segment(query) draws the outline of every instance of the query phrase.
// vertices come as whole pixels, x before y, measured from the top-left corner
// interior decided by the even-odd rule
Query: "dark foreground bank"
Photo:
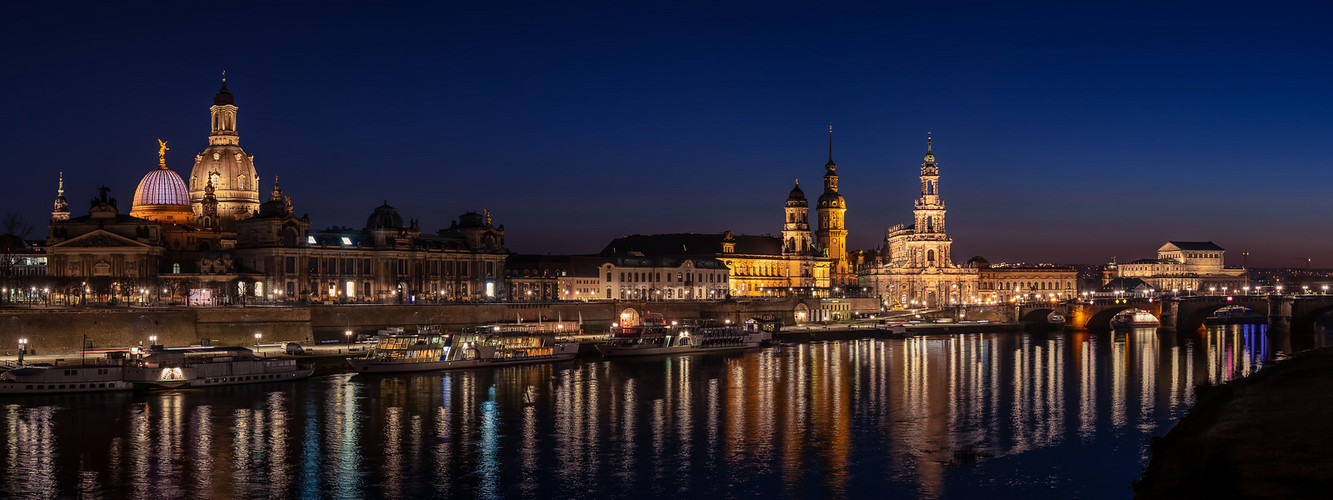
[[[1333,493],[1333,349],[1325,348],[1306,352],[1245,378],[1220,386],[1200,388],[1196,404],[1165,437],[1154,440],[1150,462],[1135,490],[1136,498],[1326,498]]]

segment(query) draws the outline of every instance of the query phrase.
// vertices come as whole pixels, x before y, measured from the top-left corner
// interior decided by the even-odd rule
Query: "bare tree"
[[[17,236],[20,241],[30,235],[34,227],[24,222],[18,214],[10,212],[6,212],[1,223],[3,225],[4,235],[8,235]]]

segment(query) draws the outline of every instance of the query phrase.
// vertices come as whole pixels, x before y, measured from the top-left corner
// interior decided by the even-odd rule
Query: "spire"
[[[825,167],[831,171],[836,169],[836,165],[833,160],[833,128],[831,124],[829,126],[829,145],[828,162]]]
[[[58,191],[58,197],[63,197],[63,171],[59,172]]]
[[[932,151],[932,133],[928,131],[928,140],[927,138],[928,147],[927,154],[933,154]]]
[[[279,176],[275,174],[275,181],[272,193],[272,200],[282,200],[282,192],[279,183]]]
[[[222,74],[220,89],[213,100],[215,105],[234,105],[234,96],[231,94],[226,86],[226,75],[224,70]]]

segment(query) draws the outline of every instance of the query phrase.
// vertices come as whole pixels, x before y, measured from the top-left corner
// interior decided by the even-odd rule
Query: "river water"
[[[1256,371],[1273,350],[1260,328],[1231,326],[1185,335],[1159,334],[1149,329],[1117,333],[1004,333],[797,343],[746,352],[611,360],[592,358],[562,363],[400,376],[329,375],[298,382],[177,391],[0,399],[0,497],[262,498],[597,497],[921,497],[1126,498],[1148,455],[1148,437],[1162,434],[1193,404],[1193,385],[1227,381]]]

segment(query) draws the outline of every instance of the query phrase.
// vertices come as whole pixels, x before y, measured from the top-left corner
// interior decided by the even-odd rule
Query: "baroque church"
[[[926,154],[920,168],[920,195],[914,203],[914,223],[906,226],[897,225],[890,228],[878,257],[863,264],[859,272],[860,286],[870,288],[883,299],[886,306],[891,308],[938,307],[963,304],[975,300],[978,286],[977,269],[952,262],[951,249],[952,239],[946,234],[945,219],[946,210],[940,191],[940,169],[933,152],[932,139],[928,136]]]
[[[225,75],[211,107],[208,147],[195,156],[188,183],[167,165],[167,142],[159,140],[158,165],[140,179],[127,215],[104,186],[91,201],[88,216],[71,217],[61,175],[47,240],[48,274],[57,281],[57,293],[70,302],[132,303],[152,296],[154,301],[208,305],[253,301],[290,302],[405,302],[486,300],[503,295],[504,227],[493,225],[489,212],[463,214],[449,228],[423,235],[416,221],[406,221],[387,203],[375,209],[362,230],[336,227],[312,232],[309,216],[294,216],[291,199],[284,194],[275,175],[269,201],[261,203],[259,177],[253,158],[239,146],[236,97],[227,89]]]

